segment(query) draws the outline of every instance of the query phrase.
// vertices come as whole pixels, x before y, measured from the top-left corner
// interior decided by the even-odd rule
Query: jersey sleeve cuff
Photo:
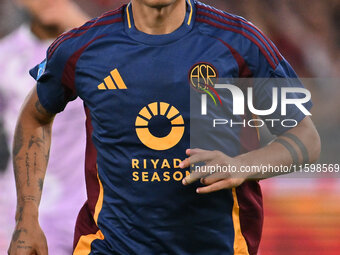
[[[49,112],[53,114],[56,114],[61,112],[64,110],[65,106],[60,106],[56,107],[51,104],[49,99],[46,96],[45,97],[46,93],[44,93],[42,87],[43,85],[38,82],[37,85],[37,93],[39,100],[40,104]]]

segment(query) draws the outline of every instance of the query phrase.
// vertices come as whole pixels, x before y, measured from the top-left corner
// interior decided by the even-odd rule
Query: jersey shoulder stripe
[[[122,15],[123,7],[125,6],[123,6],[116,10],[104,13],[102,16],[96,18],[89,21],[82,26],[78,28],[76,28],[68,32],[66,32],[59,36],[51,45],[48,50],[48,58],[51,58],[53,54],[62,43],[69,39],[81,36],[88,32],[90,29],[101,26],[108,25],[120,22],[124,21],[123,20]]]
[[[273,43],[255,26],[249,22],[240,17],[232,15],[201,3],[197,2],[197,22],[205,23],[220,29],[226,30],[243,35],[246,38],[253,42],[258,47],[269,63],[274,70],[279,62],[283,59],[281,55]]]
[[[228,20],[236,22],[237,23],[233,23],[233,25],[238,26],[247,30],[253,33],[264,40],[268,47],[269,49],[269,47],[274,51],[275,55],[272,56],[275,57],[280,61],[284,60],[282,56],[276,47],[270,39],[258,28],[253,24],[250,22],[239,16],[234,15],[204,4],[199,2],[198,1],[197,5],[200,10],[201,8],[200,12],[205,11],[211,12],[216,15],[219,15],[224,18]]]
[[[87,22],[82,26],[78,28],[72,29],[71,31],[61,34],[52,44],[50,48],[53,48],[60,40],[61,39],[70,34],[76,33],[80,31],[86,30],[91,27],[94,23],[102,21],[106,18],[113,19],[118,17],[115,16],[119,16],[116,14],[121,14],[122,12],[123,6],[118,9],[104,13],[103,15],[95,18]]]
[[[64,87],[65,92],[64,96],[66,100],[69,100],[76,97],[77,95],[76,88],[75,75],[76,65],[79,59],[82,54],[93,42],[106,36],[108,34],[101,34],[88,42],[74,53],[71,56],[67,61],[64,68],[62,78],[62,83]]]

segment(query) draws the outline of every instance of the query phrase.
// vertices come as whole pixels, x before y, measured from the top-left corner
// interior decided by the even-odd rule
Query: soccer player
[[[14,146],[14,160],[18,197],[17,224],[9,250],[9,254],[47,254],[47,246],[38,221],[38,210],[41,191],[36,183],[43,178],[47,163],[51,129],[54,116],[66,107],[67,103],[79,97],[84,101],[86,116],[87,139],[85,168],[88,199],[80,211],[76,224],[74,240],[74,254],[256,254],[260,241],[263,217],[261,192],[258,181],[252,181],[253,175],[238,177],[230,176],[204,177],[201,184],[195,181],[201,179],[200,172],[187,175],[189,163],[245,165],[259,164],[284,165],[315,161],[319,155],[320,145],[319,137],[310,118],[294,107],[289,107],[285,117],[297,121],[298,125],[294,129],[281,126],[270,128],[280,138],[264,148],[259,148],[256,128],[223,129],[223,139],[214,141],[219,151],[198,149],[187,150],[190,146],[190,94],[203,88],[210,93],[214,90],[213,85],[202,86],[194,82],[201,76],[206,80],[216,76],[229,78],[252,77],[265,77],[266,85],[254,85],[254,95],[259,107],[265,110],[272,100],[272,85],[269,78],[297,77],[294,72],[272,43],[253,25],[241,18],[192,0],[132,0],[130,4],[88,22],[83,26],[62,35],[48,49],[46,59],[29,72],[37,81],[37,87],[28,95],[17,124]],[[231,110],[230,97],[223,99],[226,113]],[[282,119],[278,109],[268,117]],[[287,86],[302,87],[301,83],[287,82]],[[40,138],[29,147],[31,136]],[[312,103],[308,102],[303,106],[309,109]],[[197,98],[201,98],[201,92],[197,91]],[[26,182],[29,174],[30,185]]]

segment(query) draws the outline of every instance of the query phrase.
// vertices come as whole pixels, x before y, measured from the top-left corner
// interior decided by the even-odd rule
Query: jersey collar
[[[134,22],[131,2],[125,7],[124,12],[124,23],[126,33],[133,39],[140,42],[151,45],[161,45],[170,43],[178,40],[183,37],[186,33],[190,32],[194,25],[196,12],[195,4],[194,0],[186,0],[187,4],[187,9],[185,18],[183,23],[178,29],[173,32],[169,34],[159,35],[152,35],[144,33],[135,28]]]

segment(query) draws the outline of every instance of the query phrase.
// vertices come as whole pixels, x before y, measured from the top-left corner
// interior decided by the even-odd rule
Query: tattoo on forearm
[[[291,154],[292,160],[294,165],[297,165],[299,162],[298,158],[298,154],[294,148],[290,143],[285,140],[279,138],[274,141],[280,144],[286,148],[289,152]]]
[[[14,167],[14,172],[16,183],[19,190],[21,188],[21,184],[19,180],[20,170],[21,172],[20,167],[20,163],[19,163],[23,158],[18,156],[14,159],[13,163]]]
[[[303,162],[303,164],[305,164],[309,163],[309,156],[308,151],[306,147],[300,139],[295,135],[291,133],[286,133],[281,136],[286,137],[292,140],[299,148],[302,154]]]
[[[30,186],[30,175],[29,170],[30,172],[30,167],[29,156],[27,152],[26,155],[26,161],[25,159],[26,168],[27,182],[27,186]]]
[[[46,165],[47,165],[49,158],[50,153],[50,149],[49,147],[47,154],[45,154],[45,161]]]
[[[40,102],[38,99],[35,104],[35,107],[38,112],[45,115],[46,113],[46,112],[40,103]]]
[[[17,249],[24,249],[24,250],[28,249],[32,249],[32,246],[26,245],[25,246],[25,241],[23,240],[19,240],[18,242]]]
[[[18,239],[19,239],[20,235],[22,232],[27,233],[27,229],[22,228],[15,230],[15,232],[13,234],[13,238],[12,238],[15,243]]]
[[[55,115],[51,113],[46,110],[41,104],[39,100],[37,100],[35,104],[35,107],[37,111],[38,112],[43,115],[46,116],[46,115],[50,117],[52,117]]]
[[[14,157],[17,156],[21,149],[23,145],[23,132],[21,124],[19,123],[17,127],[16,134],[14,139],[13,154]]]
[[[44,140],[40,139],[42,138],[36,137],[33,135],[32,135],[29,141],[28,148],[29,149],[31,148],[33,144],[36,144],[39,148],[40,146],[40,145],[45,143]]]
[[[42,191],[43,187],[43,179],[41,178],[38,180],[39,190]]]
[[[19,207],[19,211],[18,214],[19,212],[18,220],[19,222],[22,221],[23,207]]]
[[[24,250],[28,249],[32,249],[32,246],[29,246],[17,245],[17,248],[20,249],[26,249]]]
[[[28,196],[24,196],[23,199],[24,202],[31,201],[36,202],[36,197],[31,195],[26,195]]]
[[[36,158],[36,152],[34,152],[34,174],[36,174],[37,167]]]

